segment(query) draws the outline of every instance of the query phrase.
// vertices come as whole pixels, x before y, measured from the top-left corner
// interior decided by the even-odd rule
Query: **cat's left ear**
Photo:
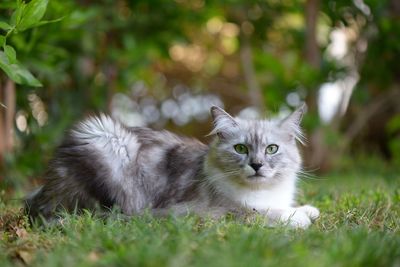
[[[282,121],[280,125],[283,128],[291,132],[291,133],[297,140],[303,144],[305,140],[301,130],[300,124],[302,120],[303,116],[307,110],[307,106],[304,102],[302,105],[291,114]]]

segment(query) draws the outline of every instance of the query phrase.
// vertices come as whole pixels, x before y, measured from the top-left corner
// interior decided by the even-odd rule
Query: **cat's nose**
[[[263,165],[264,164],[258,163],[251,163],[250,166],[257,172]]]

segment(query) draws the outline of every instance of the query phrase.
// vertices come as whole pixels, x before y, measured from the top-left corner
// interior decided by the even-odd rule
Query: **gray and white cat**
[[[299,125],[306,106],[301,107],[285,119],[247,120],[232,117],[222,109],[214,106],[210,109],[215,127],[210,134],[215,135],[214,141],[208,146],[196,140],[178,136],[168,131],[157,131],[141,127],[127,127],[105,115],[89,118],[79,123],[68,134],[62,145],[58,148],[46,175],[46,183],[26,200],[26,212],[32,217],[42,216],[49,220],[60,210],[93,209],[97,206],[106,207],[118,206],[125,215],[138,215],[147,209],[156,215],[164,215],[168,214],[181,215],[193,213],[203,216],[220,217],[230,213],[238,215],[256,213],[265,216],[268,225],[284,223],[297,228],[307,228],[319,215],[318,209],[308,205],[295,207],[295,199],[297,175],[301,168],[301,158],[296,144],[296,140],[301,142],[303,137]]]

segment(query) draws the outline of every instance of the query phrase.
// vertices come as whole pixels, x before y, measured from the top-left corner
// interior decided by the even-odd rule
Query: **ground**
[[[292,230],[285,227],[267,228],[257,221],[241,222],[228,218],[219,221],[203,220],[193,216],[182,218],[155,219],[148,216],[128,220],[118,219],[116,215],[108,219],[95,218],[89,213],[79,216],[66,216],[61,225],[45,228],[30,226],[19,210],[19,202],[3,194],[0,204],[0,266],[123,266],[249,266],[400,266],[400,174],[384,164],[376,168],[367,163],[360,167],[355,167],[350,164],[333,173],[317,177],[303,177],[300,183],[301,191],[299,198],[299,203],[309,203],[318,207],[322,213],[320,219],[307,230]]]

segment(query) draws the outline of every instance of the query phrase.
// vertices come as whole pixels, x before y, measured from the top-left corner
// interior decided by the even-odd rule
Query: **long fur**
[[[284,120],[277,119],[246,121],[231,116],[218,107],[213,107],[211,111],[214,123],[214,128],[211,134],[216,136],[214,141],[208,146],[194,139],[178,136],[167,131],[156,131],[141,127],[127,127],[105,115],[91,117],[77,124],[67,135],[62,145],[58,148],[45,176],[46,182],[42,187],[27,198],[25,210],[33,218],[40,216],[50,220],[61,210],[69,211],[87,209],[119,207],[125,215],[139,215],[147,208],[156,215],[173,213],[179,215],[191,212],[204,216],[220,217],[231,211],[258,211],[265,215],[269,223],[286,222],[295,227],[308,227],[319,214],[318,210],[309,206],[295,207],[295,199],[297,175],[301,168],[301,159],[295,140],[301,141],[300,121],[304,111],[303,106]],[[234,150],[235,144],[245,144],[249,149],[248,154],[240,154]],[[278,153],[271,155],[266,153],[266,147],[272,143],[279,147]],[[251,165],[256,162],[262,167],[256,171]]]

